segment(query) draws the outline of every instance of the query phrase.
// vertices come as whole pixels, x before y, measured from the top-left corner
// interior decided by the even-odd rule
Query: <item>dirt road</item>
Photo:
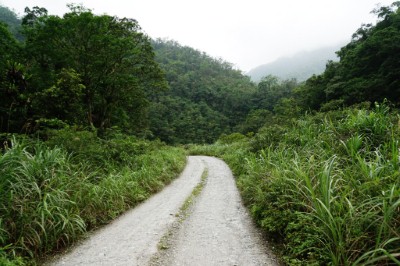
[[[204,156],[190,156],[186,167],[181,176],[162,191],[134,209],[128,212],[109,225],[98,231],[66,255],[54,261],[50,265],[186,265],[278,265],[275,261],[254,227],[242,203],[230,170],[224,162],[218,159]],[[207,169],[208,175],[202,192],[197,198],[188,216],[176,226],[176,215],[197,184],[201,181],[202,172]],[[165,250],[158,250],[160,239],[174,227],[174,233],[169,235],[168,241],[170,246]]]

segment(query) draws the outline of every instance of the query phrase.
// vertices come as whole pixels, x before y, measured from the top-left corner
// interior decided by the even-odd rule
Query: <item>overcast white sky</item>
[[[67,12],[66,4],[73,2],[82,4],[97,14],[107,14],[136,19],[147,34],[153,38],[169,38],[202,51],[214,57],[222,58],[243,71],[247,71],[259,65],[267,63],[283,56],[289,56],[298,52],[341,43],[349,41],[353,33],[364,23],[376,22],[376,17],[369,12],[378,4],[389,5],[395,0],[265,0],[114,0],[110,1],[84,0],[0,0],[0,4],[11,8],[22,15],[25,7],[39,6],[44,7],[52,14],[61,15]]]

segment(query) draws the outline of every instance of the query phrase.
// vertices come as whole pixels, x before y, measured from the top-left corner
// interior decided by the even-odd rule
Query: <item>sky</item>
[[[121,17],[127,17],[136,19],[144,32],[154,39],[159,38],[174,40],[183,45],[189,46],[204,52],[213,57],[222,59],[233,64],[234,67],[246,72],[262,64],[271,62],[281,57],[290,56],[300,52],[349,42],[353,33],[364,23],[376,23],[376,16],[370,13],[379,4],[386,6],[391,4],[395,0],[260,0],[115,0],[109,1],[85,0],[0,0],[0,5],[7,6],[22,16],[25,7],[37,6],[46,8],[50,14],[61,16],[68,11],[66,4],[71,3],[82,4],[97,14],[106,14]]]

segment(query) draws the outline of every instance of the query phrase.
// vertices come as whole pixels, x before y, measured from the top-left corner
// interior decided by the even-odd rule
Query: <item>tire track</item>
[[[272,254],[266,246],[265,242],[255,228],[242,202],[230,169],[223,161],[215,158],[203,156],[189,156],[187,165],[181,176],[160,192],[103,228],[97,231],[66,254],[57,257],[46,265],[164,265],[253,265],[278,265]],[[184,217],[179,216],[188,200],[194,202],[189,205],[189,209],[184,211]],[[207,178],[201,178],[204,171],[208,171]],[[201,185],[202,189],[196,192],[195,188]],[[168,245],[158,245],[165,240]]]
[[[157,255],[157,259],[152,261],[152,265],[202,265],[279,265],[272,253],[266,246],[266,242],[262,238],[260,233],[255,228],[247,211],[243,205],[232,174],[228,166],[221,160],[209,157],[200,157],[205,164],[208,174],[207,180],[202,192],[196,200],[188,217],[176,228],[168,241],[168,250],[162,251]]]
[[[48,265],[69,265],[73,266],[82,265],[88,266],[93,265],[147,265],[150,259],[157,251],[157,245],[160,239],[165,233],[176,218],[174,215],[195,187],[200,181],[204,169],[204,165],[199,157],[188,157],[187,165],[181,176],[160,192],[103,228],[94,232],[91,236],[69,252],[63,256],[57,258]]]

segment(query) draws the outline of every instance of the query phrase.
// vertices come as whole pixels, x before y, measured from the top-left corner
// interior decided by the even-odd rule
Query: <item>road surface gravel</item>
[[[187,165],[181,176],[163,190],[132,210],[126,213],[105,227],[95,232],[83,242],[66,254],[53,260],[49,265],[175,265],[272,265],[279,265],[259,233],[255,228],[242,202],[230,169],[223,161],[215,158],[203,156],[189,156]],[[201,175],[207,169],[208,177],[201,193],[196,199],[189,215],[180,224],[168,241],[172,245],[161,252],[157,247],[162,237],[166,235],[177,222],[179,210],[201,179]]]

